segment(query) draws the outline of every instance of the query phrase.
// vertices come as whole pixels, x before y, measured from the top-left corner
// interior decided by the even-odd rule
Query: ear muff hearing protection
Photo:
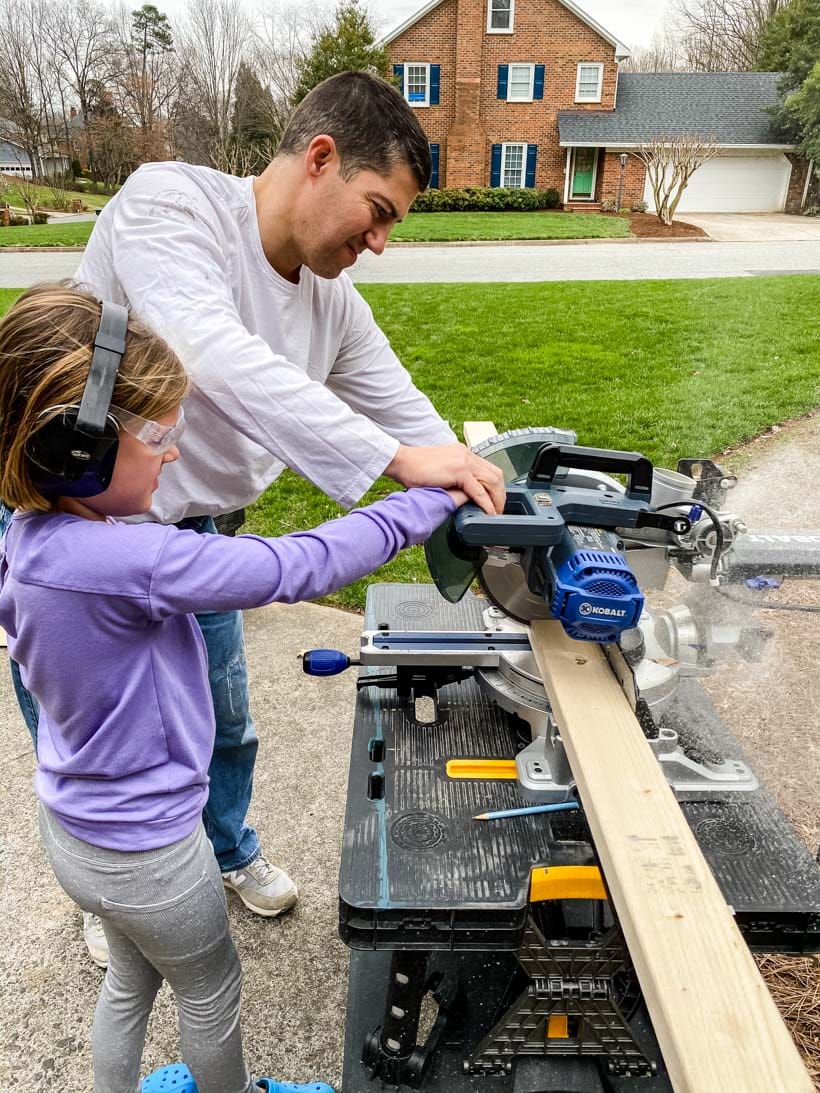
[[[91,366],[80,404],[52,407],[60,411],[30,438],[26,450],[33,481],[38,490],[45,495],[90,497],[104,492],[110,484],[117,455],[119,426],[109,409],[120,363],[125,350],[128,316],[127,307],[103,301],[101,319],[95,339]]]

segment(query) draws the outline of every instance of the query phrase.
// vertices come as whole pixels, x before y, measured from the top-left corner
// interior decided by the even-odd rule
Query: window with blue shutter
[[[526,188],[535,188],[535,175],[537,155],[537,145],[533,144],[528,144],[527,149],[525,185]]]
[[[544,94],[545,64],[535,64],[535,71],[533,95],[534,100],[543,100]]]
[[[430,105],[438,105],[440,101],[440,65],[436,64],[430,64],[430,71],[429,98]]]
[[[509,65],[498,65],[497,92],[497,98],[506,100],[508,92],[508,81]]]
[[[491,187],[499,187],[501,184],[501,174],[502,144],[493,144],[491,152],[491,179],[490,183]]]
[[[429,145],[432,163],[432,170],[429,184],[429,188],[434,189],[439,189],[439,169],[440,147],[439,143],[432,143]]]
[[[427,62],[416,62],[410,61],[400,65],[394,65],[394,74],[398,77],[399,87],[406,101],[411,105],[417,107],[425,107],[438,104],[440,100],[440,65],[434,65]]]

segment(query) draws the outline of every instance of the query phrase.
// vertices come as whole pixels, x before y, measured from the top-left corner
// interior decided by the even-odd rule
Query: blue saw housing
[[[555,548],[547,561],[548,581],[553,590],[550,608],[552,615],[561,622],[567,634],[573,639],[600,642],[617,642],[622,632],[637,626],[644,606],[644,597],[640,590],[635,575],[619,553],[584,549],[572,551],[567,557],[561,549],[563,542]]]

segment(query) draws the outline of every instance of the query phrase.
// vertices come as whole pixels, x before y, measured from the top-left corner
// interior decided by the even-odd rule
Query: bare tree
[[[116,69],[116,54],[113,21],[109,11],[96,0],[72,0],[64,5],[55,5],[49,10],[47,18],[47,32],[52,41],[55,59],[77,101],[86,132],[88,164],[94,170],[95,151],[90,124],[94,98],[100,87],[108,85]]]
[[[306,56],[313,40],[318,35],[330,12],[330,6],[315,0],[303,3],[285,2],[269,6],[262,14],[257,31],[253,60],[255,68],[267,82],[275,101],[283,104],[283,108],[287,113],[298,78],[299,64]]]
[[[627,59],[620,64],[621,71],[642,73],[684,71],[687,67],[686,52],[680,37],[671,21],[667,19],[665,25],[654,33],[651,43],[647,46],[634,48]]]
[[[34,176],[41,174],[43,158],[53,152],[53,107],[56,91],[56,73],[49,52],[48,35],[43,32],[46,14],[46,0],[0,0],[0,138],[22,149],[21,165],[29,160]]]
[[[653,193],[656,212],[660,220],[667,225],[671,224],[682,195],[695,171],[719,152],[716,140],[703,138],[695,134],[684,134],[679,136],[658,137],[648,142],[642,143],[633,154],[644,163]]]
[[[168,155],[168,126],[179,87],[179,64],[171,29],[166,17],[152,5],[147,4],[133,12],[121,5],[115,17],[119,64],[115,79],[115,96],[121,113],[135,129],[135,145],[138,158],[142,162],[164,158]]]
[[[238,0],[190,0],[185,22],[179,32],[182,78],[187,94],[197,105],[197,112],[206,127],[209,156],[214,165],[221,167],[229,154],[231,140],[231,117],[236,81],[240,65],[253,41],[253,23]]]
[[[788,0],[677,0],[674,17],[686,54],[687,66],[694,71],[722,71],[751,70],[755,68],[763,29],[775,14],[787,4]]]

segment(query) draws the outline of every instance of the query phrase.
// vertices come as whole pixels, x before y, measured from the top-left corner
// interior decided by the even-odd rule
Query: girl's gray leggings
[[[95,1013],[92,1038],[95,1093],[138,1093],[140,1064],[148,1018],[163,978],[169,982],[176,1000],[183,1059],[193,1075],[200,1093],[250,1093],[255,1090],[244,1062],[240,1025],[241,965],[229,932],[226,898],[218,865],[201,823],[188,837],[161,849],[123,852],[101,848],[72,837],[59,823],[53,813],[40,804],[40,828],[51,865],[62,888],[84,910],[100,915],[109,947],[109,963]]]

